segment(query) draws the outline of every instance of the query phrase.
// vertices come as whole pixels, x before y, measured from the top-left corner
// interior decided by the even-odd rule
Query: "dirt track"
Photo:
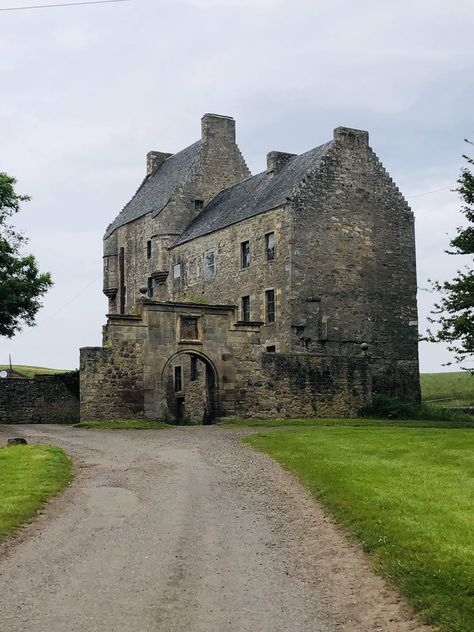
[[[0,445],[10,436],[26,436],[30,441],[59,444],[75,457],[79,467],[74,483],[33,522],[0,548],[0,632],[257,632],[344,631],[353,632],[427,630],[412,619],[404,604],[373,572],[357,546],[350,544],[297,482],[273,462],[240,444],[240,432],[208,427],[152,431],[99,432],[49,426],[0,427]]]

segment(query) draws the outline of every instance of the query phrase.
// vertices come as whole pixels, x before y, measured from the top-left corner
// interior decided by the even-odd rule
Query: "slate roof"
[[[332,141],[290,159],[273,177],[269,178],[266,172],[262,172],[220,192],[203,210],[200,214],[174,243],[173,247],[257,215],[284,204],[308,171],[318,165],[320,161],[332,144]]]
[[[170,198],[178,185],[183,179],[199,153],[201,143],[199,141],[166,159],[156,172],[152,176],[145,179],[131,200],[107,228],[104,238],[109,237],[115,229],[149,213],[155,216],[168,204]]]

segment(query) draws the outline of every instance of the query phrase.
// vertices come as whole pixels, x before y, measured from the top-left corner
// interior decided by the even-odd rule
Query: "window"
[[[269,353],[276,353],[276,346],[274,345],[269,345],[271,346],[266,346],[266,352]]]
[[[180,366],[175,366],[174,369],[174,391],[177,392],[182,392],[182,367]]]
[[[191,356],[191,381],[195,381],[198,380],[199,376],[198,367],[198,358],[194,356]]]
[[[204,204],[203,200],[197,199],[194,202],[195,210],[202,210],[204,205]]]
[[[244,322],[248,322],[251,320],[250,317],[250,296],[244,296],[241,300],[241,305],[242,319]]]
[[[149,298],[153,297],[154,287],[153,277],[148,277],[147,281],[148,295]]]
[[[266,290],[265,295],[265,314],[267,323],[271,323],[275,322],[275,291],[272,289]]]
[[[120,314],[125,314],[126,297],[125,276],[125,258],[124,249],[125,248],[121,247],[119,253],[119,273],[120,295]]]
[[[182,278],[181,277],[181,264],[179,263],[173,265],[173,278],[174,280]]]
[[[194,341],[199,340],[198,317],[181,316],[180,323],[180,341]]]
[[[152,244],[151,240],[148,240],[147,243],[147,259],[150,259],[152,254]]]
[[[275,234],[274,232],[270,232],[265,235],[266,260],[271,261],[275,259]]]
[[[243,241],[245,242],[241,242],[241,267],[244,268],[248,268],[250,265],[250,242],[248,241]]]
[[[205,261],[204,270],[205,280],[212,280],[215,276],[216,269],[215,265],[215,261],[214,252],[210,252],[205,254]]]

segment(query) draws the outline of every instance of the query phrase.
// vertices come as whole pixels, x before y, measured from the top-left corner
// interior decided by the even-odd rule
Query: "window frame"
[[[251,322],[251,299],[250,295],[246,295],[241,297],[241,312],[242,322]]]
[[[172,269],[173,281],[177,281],[181,279],[182,273],[182,266],[181,262],[175,262],[174,264],[173,262]],[[175,271],[178,267],[179,271],[179,273],[180,274],[176,275]]]
[[[204,281],[211,281],[215,278],[216,274],[216,258],[214,250],[210,250],[204,253]],[[208,257],[212,256],[212,267],[208,262]]]
[[[174,393],[183,393],[183,369],[182,365],[175,365],[173,369],[173,383]]]
[[[265,324],[272,324],[276,322],[276,293],[274,288],[270,288],[265,290]],[[272,296],[272,301],[269,300],[270,292]],[[270,310],[270,305],[272,305],[272,310]],[[271,314],[272,318],[269,318]]]
[[[240,265],[241,269],[248,269],[251,264],[251,255],[250,240],[245,240],[240,242]],[[246,245],[248,249],[247,252],[243,250]]]
[[[276,238],[275,231],[270,231],[265,234],[265,260],[268,262],[274,261],[276,258]],[[269,239],[271,235],[273,239],[273,246],[271,249],[269,246]],[[270,252],[272,252],[272,257],[268,257]]]

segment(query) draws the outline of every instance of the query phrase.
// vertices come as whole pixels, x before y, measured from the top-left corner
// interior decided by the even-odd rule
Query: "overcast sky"
[[[30,236],[29,250],[36,255],[43,271],[51,271],[55,284],[46,297],[35,328],[26,329],[11,340],[0,338],[0,363],[7,362],[10,352],[14,363],[63,368],[79,367],[79,347],[100,345],[107,303],[102,291],[102,238],[104,230],[134,193],[145,173],[145,154],[151,149],[175,153],[199,138],[201,114],[209,111],[236,117],[238,142],[253,173],[264,170],[266,153],[271,149],[299,153],[332,139],[332,128],[342,125],[370,130],[370,143],[407,198],[416,216],[420,324],[422,329],[435,296],[426,292],[427,278],[450,278],[463,261],[443,253],[461,220],[458,197],[448,189],[454,187],[462,164],[463,138],[474,137],[473,104],[474,1],[401,0],[397,2],[334,0],[134,0],[120,3],[35,10],[0,11],[0,170],[18,178],[17,191],[34,197],[14,220]],[[430,372],[448,370],[449,353],[438,345],[420,345],[421,370]],[[56,0],[0,0],[0,8],[60,2]]]

